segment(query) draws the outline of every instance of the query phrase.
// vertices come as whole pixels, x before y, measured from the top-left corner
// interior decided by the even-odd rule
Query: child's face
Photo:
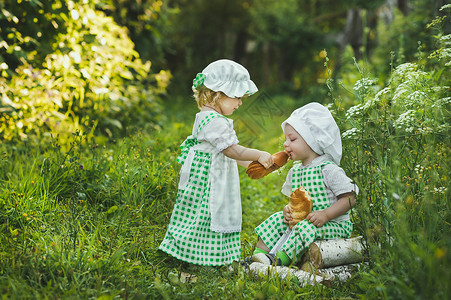
[[[290,125],[286,124],[284,129],[285,139],[286,139],[284,145],[285,149],[289,154],[293,161],[297,160],[301,160],[304,166],[308,164],[315,158],[319,156],[318,154],[314,152],[297,131]]]
[[[242,102],[241,98],[231,98],[225,95],[222,95],[221,99],[217,102],[217,107],[220,113],[224,115],[230,115],[242,105]]]

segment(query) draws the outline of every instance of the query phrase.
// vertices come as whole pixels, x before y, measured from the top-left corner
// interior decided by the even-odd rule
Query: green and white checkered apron
[[[347,220],[338,222],[332,220],[318,228],[304,219],[294,226],[291,233],[281,249],[293,260],[297,261],[308,248],[311,243],[318,239],[349,238],[353,229],[353,225],[351,221]],[[320,165],[308,168],[302,168],[301,164],[294,166],[292,176],[292,192],[303,185],[310,194],[313,201],[312,211],[323,210],[331,205],[324,183],[322,172],[323,166],[327,164],[333,164],[333,162],[325,162]],[[268,248],[272,249],[279,239],[289,228],[287,224],[283,222],[283,212],[277,212],[272,215],[262,223],[255,229],[256,234],[260,237]]]
[[[212,154],[198,150],[194,150],[194,156],[191,165],[188,181],[184,189],[179,189],[170,221],[165,237],[159,247],[159,249],[185,262],[201,265],[214,266],[229,264],[240,259],[241,252],[240,237],[240,232],[226,233],[220,233],[210,230],[211,217],[209,204],[210,188],[210,182],[209,177],[211,165]],[[186,147],[191,147],[197,144],[197,135],[203,127],[213,118],[222,115],[215,113],[207,115],[200,123],[196,136],[190,136],[181,146],[182,152],[178,159],[179,162],[184,163],[188,152]],[[187,142],[188,139],[192,140]]]

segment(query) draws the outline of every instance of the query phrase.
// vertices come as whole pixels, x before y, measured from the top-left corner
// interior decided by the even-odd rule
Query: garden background
[[[114,0],[1,0],[0,5],[0,279],[0,293],[4,298],[85,299],[97,298],[168,299],[299,299],[450,299],[451,227],[449,178],[450,162],[450,111],[451,5],[441,0],[309,0],[248,0],[144,0],[136,1]],[[314,100],[329,106],[341,128],[344,147],[342,166],[360,187],[357,204],[353,210],[354,234],[365,237],[368,265],[345,283],[301,287],[295,278],[282,280],[272,276],[255,278],[240,269],[201,267],[184,264],[157,250],[166,230],[177,191],[179,145],[190,132],[197,108],[191,94],[191,79],[210,62],[220,58],[233,59],[246,66],[260,91],[247,99],[232,117],[241,144],[273,153],[282,149],[283,137],[279,124],[296,108]],[[252,229],[273,212],[281,210],[288,200],[279,192],[290,164],[261,180],[251,180],[240,170],[243,210],[242,257],[252,254],[256,239]]]

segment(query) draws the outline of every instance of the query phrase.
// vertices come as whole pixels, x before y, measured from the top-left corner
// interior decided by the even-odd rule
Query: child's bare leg
[[[260,237],[257,243],[256,247],[263,250],[267,252],[270,252],[270,250],[265,244],[262,240]]]

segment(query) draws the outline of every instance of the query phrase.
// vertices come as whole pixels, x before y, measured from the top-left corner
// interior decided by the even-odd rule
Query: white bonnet
[[[328,109],[319,103],[313,102],[293,111],[290,117],[281,124],[283,131],[286,123],[290,124],[303,138],[307,144],[311,147],[313,151],[320,155],[327,154],[331,155],[334,162],[339,166],[342,154],[342,145],[340,131],[333,117]]]
[[[202,84],[206,87],[216,92],[222,92],[229,97],[234,98],[240,98],[246,95],[251,95],[257,92],[259,90],[250,78],[249,71],[241,65],[233,61],[226,59],[222,59],[210,63],[202,72],[197,74],[196,78],[193,81],[193,90]]]

